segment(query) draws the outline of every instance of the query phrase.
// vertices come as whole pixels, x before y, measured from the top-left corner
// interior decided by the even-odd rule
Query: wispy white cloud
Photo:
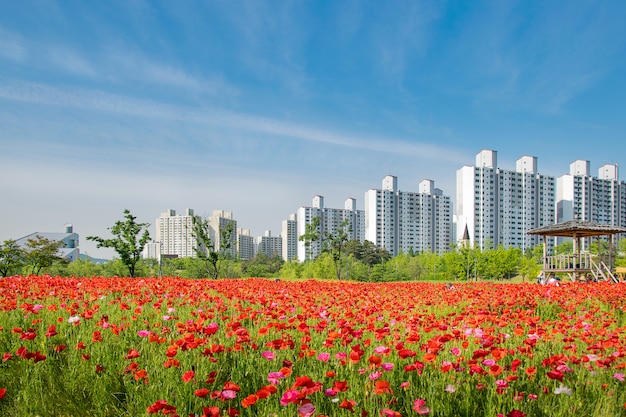
[[[66,47],[62,46],[51,45],[47,48],[47,54],[50,60],[50,62],[53,66],[61,69],[65,72],[69,72],[73,75],[88,77],[94,77],[98,74],[96,70],[91,63],[90,63],[76,52]]]
[[[150,85],[172,88],[179,88],[199,94],[218,95],[222,97],[236,97],[239,93],[238,88],[225,81],[221,75],[199,76],[191,74],[182,68],[146,57],[143,53],[134,51],[123,46],[107,46],[104,55],[104,67],[107,77],[111,78],[118,82],[137,82]]]
[[[21,37],[4,29],[0,25],[0,56],[1,56],[12,61],[19,62],[23,61],[27,53],[26,49],[23,44]]]
[[[463,158],[458,151],[426,143],[390,138],[379,138],[353,133],[348,134],[311,127],[304,124],[296,124],[274,119],[211,108],[194,108],[162,104],[152,101],[135,99],[98,91],[80,89],[60,88],[24,82],[17,83],[0,83],[0,97],[11,100],[38,104],[71,107],[85,110],[100,111],[147,117],[157,119],[165,118],[202,124],[226,126],[230,128],[243,130],[255,134],[271,135],[295,139],[392,154],[410,155],[417,158],[428,159],[437,158],[452,162],[461,162]]]
[[[405,77],[411,75],[405,73],[410,61],[415,60],[416,56],[422,56],[431,46],[433,24],[440,15],[438,7],[426,2],[410,2],[394,7],[387,7],[381,4],[372,17],[375,23],[372,42],[376,49],[377,55],[374,60],[386,75],[398,82],[402,82]]]
[[[614,59],[625,52],[626,38],[623,33],[623,22],[626,17],[626,8],[613,3],[615,7],[600,6],[595,2],[580,1],[564,7],[562,3],[531,4],[526,2],[516,3],[499,2],[481,8],[463,21],[453,55],[463,66],[465,71],[457,84],[459,88],[473,95],[478,106],[488,105],[505,106],[509,108],[522,108],[549,113],[559,113],[566,104],[598,82],[605,75],[616,69],[615,65],[624,59]]]
[[[174,62],[162,62],[139,51],[124,46],[111,40],[111,44],[94,45],[92,50],[83,50],[69,44],[41,39],[25,38],[21,35],[5,30],[0,25],[0,56],[17,63],[32,71],[47,68],[48,72],[52,71],[70,76],[88,77],[104,87],[111,83],[123,85],[146,85],[160,88],[179,89],[198,95],[218,96],[223,100],[234,99],[240,94],[239,88],[227,82],[221,73],[196,75],[191,73],[182,66],[176,66]]]

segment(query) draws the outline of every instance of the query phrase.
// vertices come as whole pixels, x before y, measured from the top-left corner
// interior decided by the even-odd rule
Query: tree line
[[[542,244],[524,252],[517,248],[498,247],[494,249],[481,250],[462,243],[440,256],[431,252],[417,253],[411,251],[391,257],[389,252],[368,241],[349,240],[349,226],[344,222],[336,232],[322,234],[314,221],[300,238],[308,251],[316,241],[320,250],[316,258],[301,262],[295,260],[284,262],[279,253],[272,256],[260,254],[249,260],[242,260],[230,255],[234,239],[233,224],[228,224],[212,240],[208,222],[199,218],[193,221],[193,234],[197,242],[194,258],[157,259],[142,259],[141,254],[150,237],[147,223],[138,223],[129,210],[124,210],[124,220],[117,221],[109,230],[114,237],[106,239],[96,236],[87,236],[88,240],[95,241],[99,247],[113,248],[119,257],[100,265],[87,259],[80,259],[70,263],[57,254],[61,244],[38,236],[28,241],[25,248],[20,248],[12,239],[0,244],[0,277],[15,274],[47,274],[63,276],[177,276],[187,278],[219,278],[261,277],[295,279],[343,279],[370,282],[420,280],[501,280],[521,276],[522,280],[534,280],[542,267]],[[626,239],[621,239],[616,249],[617,265],[626,265]],[[571,241],[555,247],[555,253],[571,252]]]

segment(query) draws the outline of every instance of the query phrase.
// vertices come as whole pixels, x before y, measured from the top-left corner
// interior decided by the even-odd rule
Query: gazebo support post
[[[545,234],[543,237],[543,274],[542,281],[543,283],[547,283],[546,277],[547,265],[547,237]]]
[[[580,258],[580,237],[575,234],[574,233],[573,240],[573,244],[574,246],[573,250],[575,257],[575,262],[573,266],[574,267],[573,276],[573,280],[575,283],[578,279],[578,271],[577,271],[579,267],[581,259]]]
[[[613,256],[613,235],[609,235],[608,237],[609,243],[609,252],[608,256],[609,260],[609,268],[612,273],[614,269],[613,261],[614,263]]]

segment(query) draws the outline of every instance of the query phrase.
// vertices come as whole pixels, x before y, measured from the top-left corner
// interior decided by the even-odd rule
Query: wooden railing
[[[546,256],[545,263],[545,267],[546,271],[555,270],[555,271],[582,270],[590,270],[592,266],[592,255],[588,253],[581,253],[579,254],[567,254]]]
[[[595,281],[608,281],[619,282],[605,262],[605,257],[601,256],[593,255],[589,253],[582,253],[578,254],[566,254],[546,256],[544,270],[544,277],[548,277],[548,274],[563,272],[567,273],[573,281],[582,276],[590,278]]]

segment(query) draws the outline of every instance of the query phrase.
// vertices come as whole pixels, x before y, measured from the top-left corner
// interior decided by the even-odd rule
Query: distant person
[[[560,286],[560,282],[559,278],[555,277],[556,276],[551,276],[549,280],[548,281],[548,285]]]

